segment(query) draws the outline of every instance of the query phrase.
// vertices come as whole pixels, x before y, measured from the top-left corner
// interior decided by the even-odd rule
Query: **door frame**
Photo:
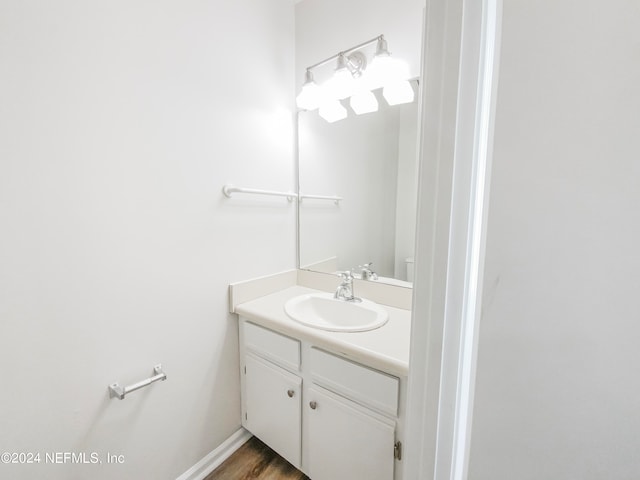
[[[496,97],[502,9],[502,0],[426,0],[426,13],[422,69],[423,80],[420,141],[418,203],[410,365],[408,385],[405,480],[465,480],[467,475],[471,432],[478,328],[480,313]]]

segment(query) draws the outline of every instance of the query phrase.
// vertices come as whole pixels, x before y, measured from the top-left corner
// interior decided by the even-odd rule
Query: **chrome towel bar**
[[[116,397],[121,400],[124,399],[127,394],[147,386],[157,381],[161,380],[163,381],[167,379],[167,375],[163,372],[161,364],[159,364],[154,367],[154,376],[136,383],[132,385],[124,387],[120,386],[117,382],[109,385],[110,398]]]

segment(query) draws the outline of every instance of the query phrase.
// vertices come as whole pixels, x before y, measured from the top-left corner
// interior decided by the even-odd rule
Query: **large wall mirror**
[[[299,213],[300,267],[330,273],[340,270],[354,269],[357,275],[365,264],[373,263],[370,268],[377,274],[378,280],[405,286],[411,286],[414,251],[417,162],[417,102],[389,107],[379,98],[380,109],[376,112],[360,115],[353,115],[336,123],[328,123],[318,115],[317,111],[300,112],[298,119],[299,149],[299,187],[302,194],[337,195],[343,199],[337,203],[310,199],[301,200]],[[411,82],[416,89],[417,82]]]
[[[368,263],[375,274],[370,280],[408,287],[412,287],[417,195],[418,119],[419,78],[414,76],[410,83],[415,94],[413,102],[389,106],[380,89],[374,91],[379,107],[377,111],[356,116],[346,99],[341,102],[349,112],[347,118],[331,123],[320,116],[318,110],[298,112],[298,158],[299,192],[302,196],[299,206],[299,268],[332,274],[338,271],[353,270],[357,278]],[[392,53],[410,64],[411,74],[419,73],[421,28],[424,1],[375,2],[351,1],[342,3],[329,0],[305,0],[296,6],[296,50],[297,72],[303,72],[306,67],[381,33],[385,35]],[[372,26],[366,27],[366,15],[360,17],[359,31],[354,31],[353,25],[346,21],[343,27],[335,22],[335,9],[354,7],[356,3],[367,12],[377,12],[370,19]],[[305,195],[339,196],[339,202],[306,198]],[[323,27],[325,18],[331,30],[329,39]],[[303,82],[298,78],[298,90]],[[314,72],[317,81],[319,72]]]

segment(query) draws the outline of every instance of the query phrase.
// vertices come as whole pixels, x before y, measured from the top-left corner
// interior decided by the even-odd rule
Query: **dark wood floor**
[[[296,469],[292,465],[255,437],[253,437],[241,447],[208,476],[203,480],[311,480],[305,475]]]

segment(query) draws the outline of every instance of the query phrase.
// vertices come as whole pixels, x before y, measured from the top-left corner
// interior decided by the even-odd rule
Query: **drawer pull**
[[[309,404],[310,408],[313,410],[315,410],[317,408],[317,404],[316,401],[311,401]]]
[[[289,389],[287,392],[288,397],[291,398],[295,395],[295,391],[293,389]]]

